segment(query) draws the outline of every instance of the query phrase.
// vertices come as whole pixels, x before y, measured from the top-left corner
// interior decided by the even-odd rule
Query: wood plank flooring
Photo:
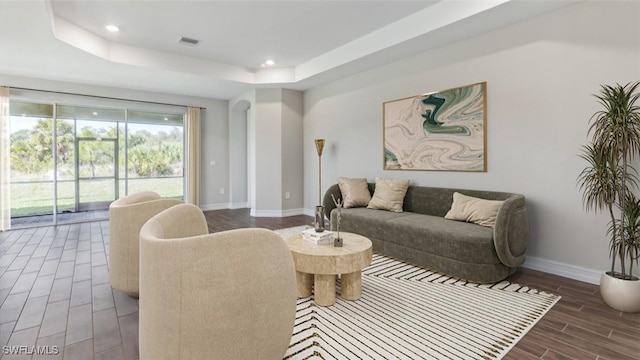
[[[0,344],[3,348],[0,359],[138,359],[138,302],[110,286],[108,280],[108,221],[17,230],[0,233]],[[529,269],[521,269],[508,280],[561,295],[562,299],[517,345],[505,358],[511,359],[640,359],[640,314],[626,314],[612,310],[602,303],[597,286]],[[307,216],[295,216],[284,218],[252,218],[247,209],[205,211],[210,232],[249,227],[262,227],[272,229],[311,224],[313,220]],[[6,346],[23,346],[22,355],[5,355]],[[25,350],[33,350],[33,346],[50,354],[25,355]]]

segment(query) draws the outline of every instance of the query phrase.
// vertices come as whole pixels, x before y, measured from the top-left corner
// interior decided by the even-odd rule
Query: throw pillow
[[[396,212],[403,212],[403,203],[409,184],[409,180],[381,179],[376,177],[376,185],[373,197],[372,198],[367,207],[371,209],[378,209]]]
[[[497,214],[504,201],[488,200],[473,197],[454,192],[453,197],[453,203],[451,209],[445,216],[446,219],[465,221],[488,227],[495,227],[495,225]]]
[[[362,207],[367,206],[371,199],[371,195],[368,188],[367,178],[354,178],[338,177],[338,183],[342,196],[344,208]]]

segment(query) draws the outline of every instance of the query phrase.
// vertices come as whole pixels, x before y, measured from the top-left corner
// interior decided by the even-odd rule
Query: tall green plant
[[[609,230],[611,257],[611,275],[626,279],[632,278],[633,262],[638,262],[638,239],[632,241],[629,236],[627,223],[629,219],[624,215],[635,202],[631,192],[638,187],[637,172],[631,162],[640,152],[640,106],[636,105],[640,95],[637,91],[640,81],[622,86],[618,84],[614,86],[602,85],[600,95],[595,95],[603,109],[592,115],[588,133],[592,135],[591,143],[583,148],[582,158],[589,163],[579,176],[578,181],[583,194],[583,202],[587,210],[608,211],[610,218]],[[619,259],[621,272],[615,273],[616,259]]]

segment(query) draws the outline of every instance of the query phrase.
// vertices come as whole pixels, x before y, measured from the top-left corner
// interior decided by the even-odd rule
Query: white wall
[[[285,214],[297,215],[303,213],[304,204],[303,169],[303,141],[302,137],[303,129],[303,95],[300,91],[287,90],[283,90],[282,95],[282,192],[283,199],[282,206]],[[285,197],[288,192],[290,196],[289,200]]]
[[[282,204],[282,158],[281,154],[282,134],[282,89],[257,89],[255,97],[256,101],[253,107],[255,115],[255,140],[256,158],[255,165],[256,177],[255,216],[261,216],[272,217],[281,216]]]
[[[276,217],[303,214],[303,174],[302,127],[303,97],[301,92],[277,88],[278,89],[256,89],[229,100],[231,110],[244,103],[250,103],[247,114],[249,182],[250,186],[249,195],[251,206],[251,215],[259,217]],[[285,197],[288,192],[291,198]]]
[[[230,208],[245,208],[249,206],[248,201],[248,120],[250,103],[247,101],[243,101],[230,108],[229,133],[229,156],[230,160],[229,169],[230,171],[229,178]]]
[[[257,181],[256,174],[256,121],[255,112],[256,92],[253,90],[244,93],[234,98],[229,100],[229,111],[231,115],[229,122],[237,121],[234,115],[234,109],[240,109],[247,108],[246,113],[246,135],[247,147],[246,152],[247,156],[246,163],[247,170],[246,171],[247,177],[246,181],[247,189],[247,204],[251,209],[251,215],[254,216],[256,211],[256,185]],[[234,182],[238,181],[235,177],[235,172],[230,173],[232,187],[237,186]],[[231,141],[234,141],[232,136]],[[244,182],[242,179],[240,183]]]
[[[202,163],[201,196],[200,201],[202,209],[226,208],[229,202],[228,193],[220,194],[219,188],[229,188],[228,179],[229,168],[228,141],[228,104],[227,100],[221,100],[132,90],[119,88],[97,86],[46,80],[0,74],[0,85],[90,95],[185,105],[205,107],[202,113]],[[17,90],[11,90],[12,96],[17,95],[31,100],[64,102],[70,104],[108,106],[127,106],[132,107],[132,103],[86,97],[37,92],[28,92]],[[146,105],[142,103],[134,103],[137,110],[166,108],[168,110],[185,109],[168,106],[162,107]],[[216,165],[211,167],[211,161],[215,161]]]
[[[589,117],[600,108],[592,94],[599,92],[599,84],[625,83],[640,80],[640,4],[636,2],[583,2],[489,33],[481,35],[401,61],[306,91],[304,95],[304,160],[305,208],[310,215],[317,198],[317,156],[313,142],[314,138],[327,138],[327,147],[323,156],[323,189],[330,187],[338,176],[376,178],[409,178],[415,185],[508,191],[525,194],[530,217],[531,233],[528,266],[593,282],[599,271],[609,266],[605,215],[585,214],[575,180],[585,164],[578,156],[581,146],[586,142]],[[487,155],[488,171],[484,173],[382,171],[382,102],[482,81],[487,81]]]
[[[229,144],[228,101],[215,99],[203,99],[203,103],[202,107],[206,107],[202,114],[201,134],[201,162],[202,166],[201,193],[200,207],[204,210],[211,210],[228,208],[230,202],[229,193]],[[220,193],[220,189],[225,189],[224,193]],[[213,160],[215,165],[211,165]]]

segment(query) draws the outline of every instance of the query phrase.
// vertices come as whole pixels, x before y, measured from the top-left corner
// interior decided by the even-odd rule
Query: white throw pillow
[[[497,214],[504,201],[490,200],[482,199],[469,196],[454,192],[453,197],[453,203],[451,209],[445,216],[446,219],[456,220],[474,223],[480,225],[493,228],[495,225]]]
[[[386,179],[376,178],[376,185],[373,197],[367,207],[371,209],[375,209],[386,210],[394,212],[403,212],[403,203],[409,184],[409,180],[393,179]]]

